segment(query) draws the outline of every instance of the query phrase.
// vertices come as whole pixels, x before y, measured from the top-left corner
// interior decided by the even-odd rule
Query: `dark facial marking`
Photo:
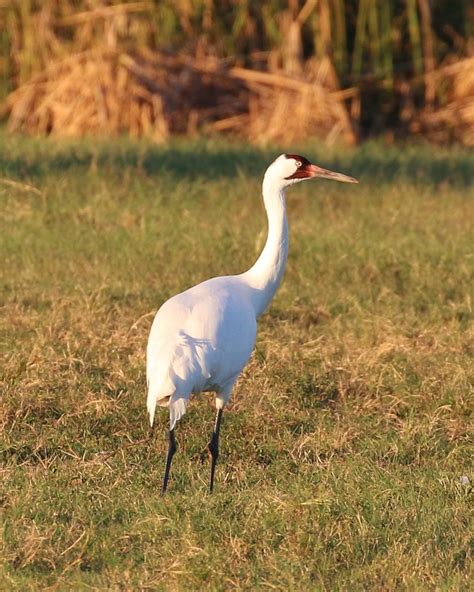
[[[296,170],[294,174],[284,179],[288,180],[302,178],[308,178],[308,172],[307,167],[311,165],[310,161],[304,157],[296,154],[285,154],[286,158],[301,162],[301,166]]]

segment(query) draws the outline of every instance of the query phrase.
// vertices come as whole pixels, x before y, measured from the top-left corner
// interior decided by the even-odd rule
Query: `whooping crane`
[[[209,279],[171,298],[163,304],[156,314],[149,337],[147,349],[147,381],[148,387],[147,406],[152,427],[156,406],[168,407],[170,421],[168,450],[162,492],[166,493],[172,459],[177,447],[174,432],[177,421],[184,415],[191,394],[209,391],[215,392],[217,412],[213,431],[208,447],[211,457],[210,492],[213,490],[215,469],[219,451],[219,435],[223,411],[230,398],[234,384],[248,361],[256,341],[257,319],[267,308],[282,280],[288,254],[288,230],[285,200],[285,189],[295,183],[317,177],[351,183],[358,183],[354,178],[316,166],[303,157],[295,154],[282,154],[268,168],[263,179],[263,198],[268,220],[268,234],[265,246],[255,264],[247,271],[241,274]]]

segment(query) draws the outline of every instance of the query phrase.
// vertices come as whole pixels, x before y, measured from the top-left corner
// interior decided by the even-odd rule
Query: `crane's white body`
[[[216,278],[206,281],[168,300],[159,310],[154,321],[147,350],[148,408],[152,424],[156,405],[169,406],[171,430],[184,413],[190,394],[214,390],[217,394],[216,406],[222,409],[230,396],[234,384],[250,356],[255,344],[257,326],[255,314],[247,287],[242,278],[229,276]]]
[[[147,377],[148,389],[147,406],[152,426],[156,405],[169,407],[171,430],[186,411],[186,406],[191,394],[207,391],[216,391],[216,408],[223,408],[229,400],[234,384],[247,362],[254,348],[257,330],[257,319],[268,306],[282,279],[288,252],[288,234],[284,188],[294,182],[288,179],[296,170],[295,161],[282,155],[267,169],[263,184],[263,197],[268,219],[268,238],[262,253],[252,268],[240,275],[219,277],[208,280],[173,297],[164,303],[155,317],[149,338],[147,352]]]

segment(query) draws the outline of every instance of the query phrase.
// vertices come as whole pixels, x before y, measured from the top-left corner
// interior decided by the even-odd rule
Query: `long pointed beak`
[[[310,178],[317,177],[348,183],[358,183],[359,181],[354,178],[341,173],[331,171],[312,164],[305,168]]]

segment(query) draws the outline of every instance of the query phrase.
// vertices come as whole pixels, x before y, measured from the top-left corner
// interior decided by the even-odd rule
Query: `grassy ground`
[[[359,187],[318,181],[292,188],[288,196],[291,242],[286,278],[269,312],[261,320],[256,352],[240,381],[224,421],[215,495],[206,493],[209,465],[205,449],[213,423],[212,397],[195,398],[177,431],[178,443],[168,497],[159,497],[166,446],[166,414],[160,414],[155,435],[148,432],[145,404],[144,352],[154,310],[170,295],[210,276],[242,271],[253,262],[265,238],[265,217],[259,196],[261,173],[278,152],[222,143],[176,143],[166,149],[127,142],[61,143],[1,137],[0,171],[1,221],[1,332],[3,560],[0,588],[6,590],[140,590],[395,590],[468,590],[471,568],[469,551],[472,450],[469,439],[473,369],[471,289],[473,262],[472,221],[473,159],[467,152],[419,146],[392,148],[370,143],[353,152],[333,152],[310,145],[303,152],[320,163],[361,178]]]

